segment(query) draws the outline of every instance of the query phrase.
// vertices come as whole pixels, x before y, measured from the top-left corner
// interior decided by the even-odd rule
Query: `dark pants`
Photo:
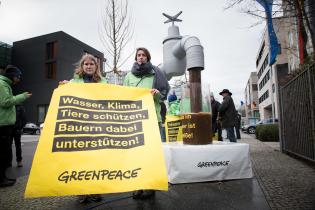
[[[236,140],[234,132],[234,127],[229,127],[231,128],[226,128],[227,133],[227,137],[230,141],[231,142],[236,142]]]
[[[5,176],[6,169],[8,165],[9,160],[12,153],[10,148],[12,148],[11,138],[14,125],[10,126],[0,126],[0,180],[2,180]]]
[[[212,132],[214,136],[217,131],[218,133],[218,141],[222,141],[222,131],[221,124],[215,120],[216,121],[212,121]]]
[[[162,142],[166,142],[166,138],[165,127],[161,124],[163,123],[159,122],[159,128],[161,139]]]
[[[18,129],[14,129],[13,132],[11,140],[11,144],[13,143],[13,139],[14,140],[16,151],[16,161],[18,162],[22,160],[22,156],[21,141],[21,137],[22,131]],[[12,147],[9,148],[11,149],[10,162],[8,163],[12,163],[13,158],[12,151]]]
[[[236,137],[237,139],[241,139],[240,132],[240,127],[236,127],[235,125],[235,129]]]

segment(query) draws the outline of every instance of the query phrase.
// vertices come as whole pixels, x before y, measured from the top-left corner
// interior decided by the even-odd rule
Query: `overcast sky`
[[[161,13],[164,12],[170,15],[174,15],[180,11],[184,12],[178,17],[184,21],[175,25],[179,26],[181,35],[191,35],[199,38],[204,48],[205,60],[205,69],[202,73],[202,82],[204,87],[209,87],[219,101],[223,98],[218,94],[222,89],[227,88],[232,92],[235,104],[239,106],[241,100],[244,100],[244,90],[251,71],[255,71],[255,62],[265,24],[250,28],[257,20],[250,16],[242,13],[236,8],[225,10],[226,0],[197,0],[193,1],[183,0],[130,0],[130,5],[135,21],[135,31],[133,43],[130,48],[144,46],[150,50],[153,64],[157,65],[163,62],[163,49],[162,42],[167,35],[168,24],[163,24],[166,19]],[[93,47],[100,51],[105,52],[99,37],[98,27],[105,0],[91,0],[87,1],[79,0],[1,0],[0,11],[0,41],[10,44],[16,41],[58,31],[63,31]],[[132,57],[124,67],[126,71],[133,62]]]

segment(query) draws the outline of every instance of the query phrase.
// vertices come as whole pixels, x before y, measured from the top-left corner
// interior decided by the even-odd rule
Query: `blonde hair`
[[[100,67],[96,57],[90,54],[87,54],[83,55],[79,62],[79,63],[76,69],[75,70],[75,74],[76,74],[81,78],[82,78],[84,74],[83,65],[86,60],[91,60],[95,63],[96,67],[96,71],[94,72],[93,77],[92,76],[94,82],[98,82],[101,81],[102,76],[100,71]]]

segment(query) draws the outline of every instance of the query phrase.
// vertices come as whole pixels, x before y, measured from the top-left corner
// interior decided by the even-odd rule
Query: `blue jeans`
[[[231,128],[226,128],[227,133],[227,137],[230,141],[231,142],[236,142],[236,140],[234,132],[234,127],[229,127]]]

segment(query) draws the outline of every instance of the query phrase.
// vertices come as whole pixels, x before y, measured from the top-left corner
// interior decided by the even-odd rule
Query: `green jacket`
[[[153,84],[154,74],[142,77],[138,77],[134,76],[130,71],[126,76],[123,84],[124,86],[139,87],[143,88],[152,89]],[[154,100],[155,108],[158,121],[158,122],[162,122],[161,113],[160,115],[161,110],[160,99],[161,94],[155,94],[153,98]]]
[[[76,74],[74,74],[74,76],[72,80],[69,81],[72,83],[84,83],[84,81],[82,77],[80,77]],[[98,83],[102,83],[107,84],[108,83],[106,79],[107,78],[101,77],[101,81]]]
[[[169,102],[169,108],[167,114],[170,115],[179,115],[180,113],[180,102],[178,100],[174,100],[176,101]]]
[[[11,86],[12,82],[10,79],[4,76],[0,75],[0,126],[13,125],[15,124],[16,118],[16,112],[15,105],[19,104],[25,100],[27,99],[27,92],[14,96],[13,95]]]

